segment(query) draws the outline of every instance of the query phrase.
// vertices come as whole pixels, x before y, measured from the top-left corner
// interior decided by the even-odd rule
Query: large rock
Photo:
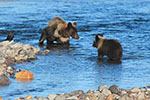
[[[118,86],[114,85],[113,85],[108,89],[110,90],[112,94],[118,94],[118,96],[121,92],[120,88]]]
[[[16,79],[21,80],[32,80],[34,77],[33,73],[29,71],[25,70],[21,70],[23,71],[17,73],[16,75]]]
[[[0,76],[0,86],[3,86],[11,84],[10,83],[10,81],[8,77],[4,74],[3,74],[1,75]]]

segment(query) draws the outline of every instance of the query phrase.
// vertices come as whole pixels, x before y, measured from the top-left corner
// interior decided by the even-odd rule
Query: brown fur
[[[54,42],[52,41],[56,41],[56,42],[61,44],[65,43],[69,44],[69,38],[71,37],[75,39],[78,39],[79,37],[78,32],[77,34],[76,23],[75,21],[73,24],[69,22],[70,23],[67,23],[64,21],[65,20],[59,17],[55,17],[53,18],[52,18],[48,24],[48,25],[43,31],[39,41],[40,44],[43,44],[44,40],[47,39],[47,43],[50,44]]]
[[[116,40],[112,39],[106,39],[101,36],[99,38],[97,34],[96,36],[93,44],[93,47],[96,47],[98,50],[98,58],[101,58],[99,59],[103,58],[104,55],[109,56],[107,57],[111,60],[120,60],[122,56],[122,50],[123,52],[121,44]]]

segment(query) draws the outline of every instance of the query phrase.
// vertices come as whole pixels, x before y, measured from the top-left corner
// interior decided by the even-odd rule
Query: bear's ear
[[[77,24],[77,23],[75,21],[73,24],[75,28]]]
[[[67,29],[68,27],[69,29],[72,27],[72,23],[70,22],[69,21]]]
[[[96,41],[100,40],[99,39],[98,35],[96,35],[95,38]]]

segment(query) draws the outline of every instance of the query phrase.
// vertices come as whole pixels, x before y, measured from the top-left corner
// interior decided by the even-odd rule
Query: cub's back
[[[119,48],[122,48],[120,43],[116,40],[112,39],[107,39],[103,41],[103,46],[105,47],[106,46],[112,48],[117,48],[115,49]]]

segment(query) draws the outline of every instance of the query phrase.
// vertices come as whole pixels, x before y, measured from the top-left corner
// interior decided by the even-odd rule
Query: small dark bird
[[[10,31],[6,39],[6,40],[10,41],[13,40],[14,36],[14,33],[11,31]]]

